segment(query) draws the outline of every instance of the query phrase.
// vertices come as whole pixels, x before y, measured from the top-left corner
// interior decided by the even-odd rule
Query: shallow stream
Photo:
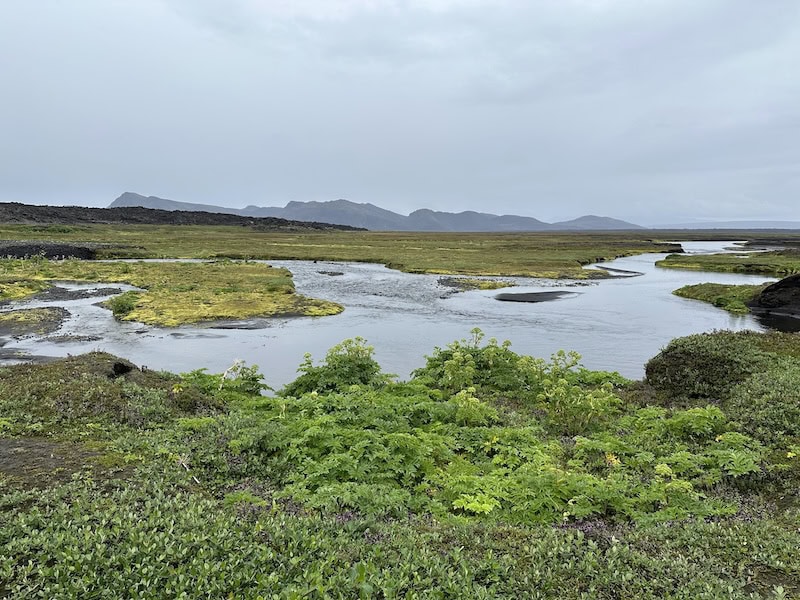
[[[715,329],[764,329],[764,325],[753,316],[733,316],[708,304],[676,297],[670,292],[684,285],[705,282],[730,283],[760,283],[771,280],[762,276],[685,271],[658,268],[653,264],[664,254],[647,254],[605,262],[602,266],[642,274],[592,282],[559,281],[512,277],[518,287],[501,290],[458,292],[439,283],[439,276],[405,274],[376,264],[298,261],[269,261],[273,265],[291,269],[298,293],[337,302],[346,307],[341,315],[325,317],[256,319],[226,325],[230,328],[192,326],[164,329],[116,321],[108,310],[95,305],[102,297],[68,301],[27,301],[13,307],[64,306],[72,315],[55,335],[11,340],[5,348],[46,356],[63,356],[95,350],[108,351],[150,368],[182,372],[204,367],[213,372],[223,371],[237,359],[259,365],[269,384],[277,388],[293,379],[306,351],[321,360],[328,348],[348,337],[363,336],[376,348],[376,357],[386,371],[404,377],[424,363],[424,355],[454,340],[469,337],[471,328],[480,327],[488,337],[511,340],[515,352],[545,357],[560,349],[579,351],[587,368],[614,370],[634,379],[642,377],[644,363],[672,338]],[[535,292],[559,290],[571,292],[557,300],[536,303],[500,302],[493,297],[500,292]],[[686,252],[720,252],[732,242],[683,242]],[[108,284],[69,284],[72,289],[100,288]]]

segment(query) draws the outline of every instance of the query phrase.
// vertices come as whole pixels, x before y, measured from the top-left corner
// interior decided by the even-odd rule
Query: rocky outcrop
[[[800,274],[795,274],[787,277],[767,287],[748,304],[751,311],[757,314],[765,314],[786,315],[800,318]]]

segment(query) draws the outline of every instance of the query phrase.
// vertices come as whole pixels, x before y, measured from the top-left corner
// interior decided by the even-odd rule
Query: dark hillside
[[[172,211],[139,207],[93,208],[70,206],[38,206],[19,203],[0,203],[0,223],[24,224],[127,224],[182,225],[240,226],[273,231],[334,230],[362,230],[355,227],[323,223],[288,220],[275,217],[256,218],[229,214],[198,211]]]

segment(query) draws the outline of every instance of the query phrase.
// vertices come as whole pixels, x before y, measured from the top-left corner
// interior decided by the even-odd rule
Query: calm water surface
[[[515,352],[546,357],[560,349],[578,351],[588,368],[616,370],[629,377],[641,378],[644,363],[672,338],[715,329],[764,329],[753,316],[733,316],[706,303],[678,298],[670,292],[691,282],[758,283],[771,280],[762,276],[694,272],[656,268],[653,263],[665,255],[647,254],[603,263],[609,267],[643,273],[639,276],[590,283],[516,278],[517,287],[502,291],[523,292],[565,290],[573,293],[558,300],[534,304],[496,301],[497,290],[456,293],[438,283],[438,276],[406,274],[373,264],[294,261],[269,261],[273,265],[291,269],[299,293],[344,304],[345,312],[331,317],[253,320],[238,324],[258,329],[223,329],[201,326],[160,329],[133,323],[117,323],[108,311],[93,305],[99,298],[56,303],[73,313],[56,336],[96,337],[94,341],[58,341],[55,337],[18,339],[6,345],[35,355],[62,356],[96,350],[111,352],[152,368],[180,372],[204,367],[215,373],[226,369],[237,359],[259,365],[269,384],[276,388],[292,380],[306,351],[321,360],[328,348],[346,338],[362,336],[376,347],[376,357],[386,371],[405,377],[424,362],[424,355],[454,340],[469,337],[471,328],[480,327],[488,337],[511,340]],[[683,242],[686,252],[718,252],[730,246],[731,242]],[[45,306],[49,303],[31,301],[18,307]],[[320,271],[343,272],[340,276],[322,275]],[[88,283],[71,287],[90,288]]]

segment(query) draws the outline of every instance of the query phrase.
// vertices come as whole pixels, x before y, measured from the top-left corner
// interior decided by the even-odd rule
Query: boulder
[[[753,313],[765,313],[800,317],[800,274],[795,274],[787,277],[767,287],[751,301],[748,305]]]

